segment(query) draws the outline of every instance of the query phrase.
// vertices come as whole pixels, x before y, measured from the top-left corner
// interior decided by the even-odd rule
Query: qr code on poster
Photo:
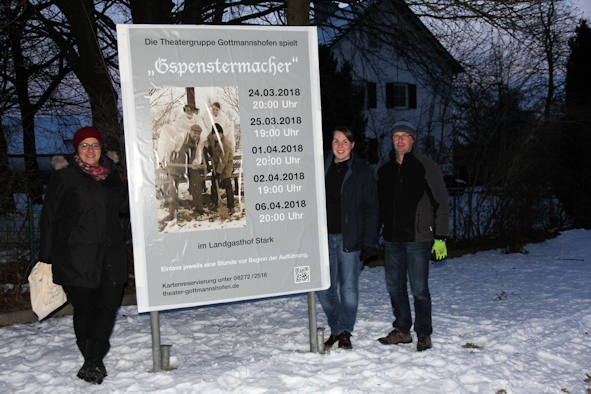
[[[295,284],[296,283],[301,283],[310,282],[310,267],[308,266],[303,266],[299,267],[294,267]]]

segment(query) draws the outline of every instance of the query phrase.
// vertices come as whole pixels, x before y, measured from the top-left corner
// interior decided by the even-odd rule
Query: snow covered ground
[[[526,247],[529,254],[503,254],[499,251],[490,251],[448,260],[433,266],[430,277],[434,316],[433,350],[417,353],[415,334],[413,345],[383,346],[376,339],[391,331],[392,315],[385,287],[383,266],[362,271],[360,308],[351,352],[338,349],[324,355],[309,353],[307,302],[305,294],[160,313],[162,344],[171,344],[171,365],[178,367],[173,371],[152,373],[151,340],[149,314],[138,315],[135,306],[121,307],[112,338],[112,349],[105,360],[109,375],[101,385],[91,385],[75,377],[83,361],[75,344],[71,316],[31,324],[0,327],[0,393],[148,393],[520,393],[589,393],[591,371],[591,231],[571,230],[554,239]],[[318,324],[326,327],[324,315],[318,303]]]

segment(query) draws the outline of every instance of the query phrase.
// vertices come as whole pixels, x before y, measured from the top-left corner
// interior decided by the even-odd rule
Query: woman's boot
[[[78,372],[77,377],[91,383],[97,384],[101,384],[105,376],[99,371],[97,363],[96,352],[96,341],[88,339],[84,343],[84,350],[83,355],[85,360],[83,366]]]
[[[110,343],[107,339],[107,341],[95,341],[95,351],[94,355],[96,359],[96,363],[98,370],[102,375],[103,378],[107,376],[107,372],[103,362],[103,360],[110,348]]]

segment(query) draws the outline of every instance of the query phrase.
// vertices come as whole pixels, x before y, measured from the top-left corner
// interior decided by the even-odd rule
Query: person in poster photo
[[[233,170],[233,161],[234,155],[230,141],[226,138],[224,130],[220,125],[216,123],[207,139],[209,148],[205,150],[209,155],[212,166],[211,196],[212,204],[216,206],[222,202],[218,200],[218,190],[217,186],[226,190],[228,212],[232,213],[234,206],[234,195],[230,176]]]
[[[198,116],[199,109],[191,104],[185,104],[183,108],[183,114],[175,119],[172,123],[164,128],[161,132],[158,140],[157,157],[162,167],[166,167],[170,159],[170,155],[174,150],[177,143],[176,137],[180,134],[184,134],[188,132],[193,125],[198,124],[199,117]]]
[[[175,148],[171,155],[169,167],[169,175],[171,179],[170,200],[170,212],[171,216],[175,217],[179,206],[179,199],[178,186],[182,178],[187,177],[189,184],[189,191],[192,198],[191,203],[191,207],[194,212],[199,215],[205,214],[203,207],[203,172],[205,167],[202,163],[202,150],[200,140],[202,130],[201,126],[195,124],[190,127],[189,131],[178,135],[175,139],[176,141]]]
[[[192,197],[191,206],[198,215],[204,214],[202,198],[202,190],[203,178],[199,172],[204,170],[198,167],[202,162],[200,136],[203,128],[199,125],[199,108],[187,103],[183,108],[184,114],[175,120],[171,127],[163,131],[160,138],[158,148],[161,159],[161,166],[167,170],[169,177],[169,210],[171,219],[176,218],[179,206],[179,184],[185,177],[188,181],[190,193]]]
[[[331,330],[331,335],[325,343],[325,348],[331,348],[338,340],[338,347],[347,350],[352,349],[351,338],[357,314],[359,295],[359,276],[363,265],[363,261],[376,254],[376,244],[378,232],[378,199],[376,182],[372,171],[356,154],[354,150],[355,142],[353,133],[347,127],[338,127],[333,132],[332,151],[325,160],[325,183],[331,286],[327,290],[318,292],[318,297],[325,313]]]
[[[234,153],[236,146],[236,142],[234,132],[235,127],[233,121],[222,111],[220,103],[216,101],[212,103],[211,107],[209,109],[209,115],[204,113],[203,117],[206,129],[210,131],[214,124],[219,124],[225,132],[225,137],[229,142]]]

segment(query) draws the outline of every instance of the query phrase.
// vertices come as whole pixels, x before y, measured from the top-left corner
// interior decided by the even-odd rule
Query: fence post
[[[29,244],[30,266],[33,267],[35,262],[35,257],[34,226],[34,222],[32,205],[32,201],[29,195],[27,195],[27,206],[28,226]]]
[[[459,193],[456,189],[456,191],[453,195],[454,206],[453,207],[453,221],[454,225],[453,229],[453,237],[454,241],[457,241],[457,215],[458,195]]]

